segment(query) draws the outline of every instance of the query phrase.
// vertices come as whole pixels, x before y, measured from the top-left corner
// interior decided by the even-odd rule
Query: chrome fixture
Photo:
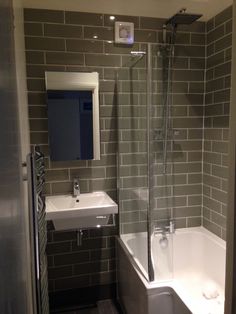
[[[75,179],[74,177],[73,184],[73,197],[78,197],[80,194],[80,190],[79,179],[77,176]]]
[[[179,24],[187,25],[191,24],[197,20],[202,17],[202,14],[192,14],[186,13],[186,8],[182,9],[177,13],[166,21],[165,25],[171,24],[171,25],[175,27],[176,26]]]
[[[169,242],[167,237],[166,234],[173,234],[175,232],[174,223],[171,219],[170,222],[168,226],[159,227],[155,227],[153,232],[154,236],[161,235],[161,237],[159,241],[159,243],[162,249],[166,249],[168,246],[168,244]]]
[[[29,196],[28,202],[29,206],[30,237],[32,265],[31,269],[32,275],[32,285],[35,291],[35,309],[34,313],[48,313],[48,304],[47,279],[44,275],[47,269],[46,256],[46,242],[45,240],[47,232],[45,219],[46,209],[45,199],[43,195],[43,190],[45,179],[45,165],[44,156],[39,147],[35,146],[33,152],[27,155],[27,176]]]
[[[130,52],[132,56],[137,57],[138,56],[142,57],[147,54],[146,53],[145,51],[132,51]]]
[[[131,58],[129,60],[124,66],[125,67],[130,67],[131,69],[147,54],[146,51],[130,51]]]
[[[131,68],[137,64],[146,54],[146,52],[144,51],[131,51],[130,53],[132,57],[132,60],[134,60],[132,65]]]
[[[169,136],[173,133],[172,118],[171,114],[172,110],[172,78],[175,53],[175,47],[178,25],[189,25],[201,18],[203,16],[200,14],[192,14],[186,13],[186,8],[182,8],[180,11],[166,21],[163,26],[162,31],[162,36],[163,44],[159,50],[158,55],[162,57],[163,69],[163,124],[162,128],[163,152],[163,174],[165,175],[167,172],[167,158],[168,142],[171,142],[172,146],[173,136]],[[169,36],[167,36],[167,28],[169,25],[171,28],[171,32]]]
[[[168,239],[165,232],[164,234],[163,232],[161,239],[160,238],[159,243],[162,249],[166,249],[168,246]]]
[[[83,238],[83,231],[84,230],[81,229],[77,230],[77,245],[78,247],[82,246]]]
[[[153,233],[154,235],[163,234],[173,234],[175,232],[175,228],[174,223],[172,220],[170,220],[169,225],[161,227],[154,227],[154,231]]]

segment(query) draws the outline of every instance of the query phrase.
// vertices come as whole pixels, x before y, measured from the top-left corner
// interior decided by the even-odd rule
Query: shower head
[[[183,12],[179,12],[166,21],[165,25],[171,24],[172,26],[176,26],[180,24],[184,24],[187,25],[191,24],[197,20],[201,17],[202,17],[202,14],[191,14]]]
[[[186,8],[183,8],[177,13],[173,16],[167,20],[163,26],[163,43],[167,44],[167,25],[171,25],[173,29],[170,37],[170,41],[169,43],[174,45],[175,44],[176,36],[178,25],[189,25],[196,21],[203,16],[201,15],[203,14],[192,14],[186,13]]]

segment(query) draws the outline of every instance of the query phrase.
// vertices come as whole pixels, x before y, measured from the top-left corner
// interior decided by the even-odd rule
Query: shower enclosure
[[[206,79],[210,77],[210,70],[205,77],[206,66],[212,67],[211,55],[206,65],[205,24],[196,20],[202,15],[191,15],[182,10],[174,16],[166,21],[158,31],[158,43],[139,44],[138,51],[132,51],[131,55],[122,57],[123,65],[117,72],[118,102],[118,175],[120,238],[118,242],[118,291],[127,313],[155,313],[156,307],[162,314],[185,313],[224,313],[225,257],[226,252],[223,232],[218,233],[216,238],[216,226],[210,226],[209,222],[217,209],[222,214],[221,206],[213,200],[214,178],[209,178],[209,173],[214,176],[218,176],[211,171],[217,161],[212,159],[215,154],[208,153],[209,149],[214,151],[214,144],[205,140],[224,130],[214,130],[221,125],[206,118],[216,107],[207,107],[204,101],[209,101],[211,95],[216,102],[223,100],[211,92],[216,81],[205,84]],[[221,193],[223,184],[220,184],[215,195]],[[206,51],[211,54],[212,46]],[[208,211],[213,205],[213,213]],[[205,99],[205,92],[210,94]],[[208,36],[209,42],[213,38]]]
[[[200,225],[200,206],[195,208],[194,217],[180,219],[176,216],[180,211],[184,212],[188,209],[188,205],[194,197],[197,206],[200,201],[200,185],[196,185],[196,192],[183,197],[179,189],[195,187],[188,184],[188,179],[186,175],[181,175],[181,167],[191,167],[191,153],[185,152],[184,141],[188,141],[191,132],[196,134],[202,127],[202,121],[194,128],[182,126],[179,117],[190,115],[183,99],[188,91],[189,83],[173,82],[174,69],[185,68],[191,60],[185,58],[181,52],[182,47],[177,45],[184,39],[177,36],[177,32],[195,21],[202,16],[186,14],[184,9],[164,23],[159,35],[159,44],[143,44],[140,51],[132,51],[130,56],[123,59],[123,65],[117,74],[117,80],[123,80],[126,74],[129,80],[121,82],[121,92],[118,97],[118,111],[119,153],[118,178],[120,214],[120,230],[121,238],[131,237],[127,241],[131,242],[138,237],[138,243],[143,243],[143,249],[142,260],[138,261],[138,266],[149,281],[172,279],[173,265],[172,267],[173,243],[172,235],[176,227],[183,227]],[[153,246],[153,238],[155,234],[159,238],[160,248]],[[153,264],[156,255],[158,261]],[[182,81],[175,77],[175,81]],[[140,250],[137,246],[134,250]],[[131,252],[136,257],[135,252]]]

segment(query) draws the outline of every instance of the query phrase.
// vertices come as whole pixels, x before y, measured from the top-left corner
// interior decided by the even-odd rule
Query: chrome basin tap
[[[78,197],[80,194],[80,190],[79,179],[77,176],[75,179],[74,177],[73,184],[73,197]]]

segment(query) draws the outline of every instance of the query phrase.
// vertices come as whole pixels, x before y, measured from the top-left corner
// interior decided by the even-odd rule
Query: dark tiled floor
[[[103,300],[105,301],[100,301],[97,303],[97,307],[91,307],[86,309],[74,310],[60,312],[54,313],[57,314],[119,314],[119,312],[116,308],[112,300]]]

